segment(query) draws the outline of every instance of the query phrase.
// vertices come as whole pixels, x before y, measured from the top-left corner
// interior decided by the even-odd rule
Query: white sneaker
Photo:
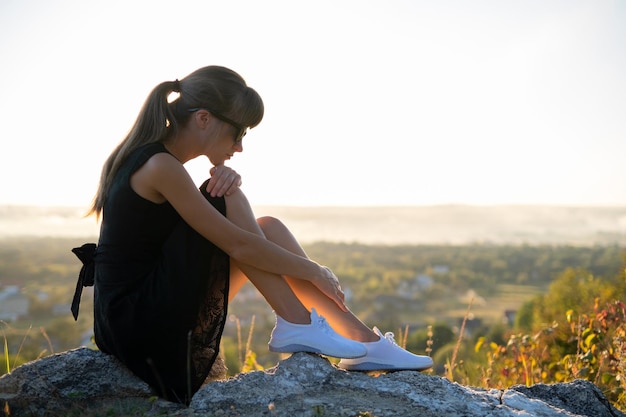
[[[313,308],[311,312],[311,324],[296,324],[288,322],[277,315],[276,325],[272,331],[269,343],[269,350],[273,352],[287,353],[302,352],[311,352],[339,358],[357,358],[365,355],[368,352],[363,343],[354,341],[346,338],[336,333],[327,322],[325,318],[317,314],[316,310]]]
[[[367,355],[356,359],[343,359],[339,362],[338,366],[343,369],[355,371],[414,370],[423,370],[433,367],[433,360],[427,356],[416,355],[407,351],[396,344],[393,333],[389,332],[384,335],[376,326],[372,329],[380,337],[380,341],[363,343],[367,349]]]

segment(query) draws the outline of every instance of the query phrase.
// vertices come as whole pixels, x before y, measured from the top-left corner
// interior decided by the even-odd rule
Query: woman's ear
[[[203,109],[200,109],[194,113],[194,122],[198,128],[202,129],[206,129],[211,119],[211,116],[209,112]]]

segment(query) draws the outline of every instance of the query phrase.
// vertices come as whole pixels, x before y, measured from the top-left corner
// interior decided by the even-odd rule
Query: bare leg
[[[359,348],[349,347],[343,342],[338,343],[342,346],[337,352],[341,355],[355,355],[339,361],[339,367],[350,370],[413,369],[420,370],[432,367],[432,358],[415,355],[399,347],[386,337],[380,337],[349,311],[344,311],[309,281],[268,273],[246,265],[239,265],[235,262],[231,262],[231,280],[234,296],[244,283],[246,276],[253,283],[280,317],[289,322],[299,324],[310,324],[309,309],[314,308],[327,319],[334,331],[346,338],[362,342],[377,342],[361,344],[349,341]],[[270,241],[300,256],[307,256],[295,238],[283,223],[273,217],[264,217],[256,220],[248,203],[242,192],[238,191],[226,199],[227,207],[227,216],[236,224],[245,229],[263,236]],[[284,338],[285,345],[277,344],[271,345],[275,335],[273,330],[269,348],[279,352],[294,352],[286,349],[303,349],[298,341],[290,341],[288,336]],[[323,344],[321,348],[326,352],[333,352],[333,348]],[[337,345],[337,335],[333,339],[333,346]],[[316,339],[319,333],[314,333]]]
[[[285,278],[281,276],[257,269],[248,265],[241,265],[231,260],[230,287],[230,293],[229,300],[233,298],[245,283],[248,278],[260,292],[278,315],[289,322],[297,324],[310,324],[310,313],[295,294]],[[246,230],[264,236],[263,232],[255,219],[249,204],[243,192],[239,191],[226,197],[227,211],[227,216],[233,223]]]
[[[380,339],[377,335],[350,311],[345,312],[340,309],[335,302],[330,299],[309,281],[286,277],[288,284],[299,299],[309,310],[313,307],[326,318],[335,331],[345,337],[362,342],[372,342]],[[302,256],[307,256],[305,252],[292,234],[282,222],[272,217],[264,217],[257,220],[267,239],[292,252]]]

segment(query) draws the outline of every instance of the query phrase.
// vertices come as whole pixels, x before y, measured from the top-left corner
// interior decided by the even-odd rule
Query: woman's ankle
[[[286,311],[281,314],[275,312],[277,317],[288,323],[292,324],[296,324],[307,325],[311,323],[310,313],[305,310],[296,312],[292,311]]]

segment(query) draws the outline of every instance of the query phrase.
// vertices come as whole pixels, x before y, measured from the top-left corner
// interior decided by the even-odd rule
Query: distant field
[[[517,310],[523,304],[538,295],[545,293],[545,288],[536,286],[500,284],[497,288],[497,293],[490,297],[483,297],[479,292],[475,294],[468,294],[460,297],[451,292],[449,299],[445,297],[428,300],[426,310],[419,313],[420,320],[430,323],[442,322],[453,323],[466,315],[471,300],[472,304],[469,311],[472,316],[479,317],[485,323],[490,325],[495,324],[504,319],[503,313],[507,310]],[[407,313],[407,317],[402,317],[402,321],[412,322],[416,313]]]
[[[518,310],[521,305],[535,297],[537,295],[545,293],[545,288],[527,285],[518,285],[500,284],[497,288],[498,292],[495,296],[486,298],[480,298],[480,293],[474,300],[470,309],[470,313],[481,318],[489,324],[493,324],[503,319],[503,312],[507,310]],[[464,303],[463,308],[453,309],[446,312],[446,318],[452,319],[464,316],[469,305],[470,297],[463,299]]]
[[[626,246],[626,207],[569,207],[547,206],[477,206],[448,205],[442,206],[392,207],[254,207],[258,216],[271,215],[282,219],[302,242],[307,243],[318,241],[376,244],[463,244],[472,243],[515,244],[567,244],[587,246],[598,244],[605,245],[616,244]],[[85,208],[67,207],[42,207],[0,206],[0,237],[25,235],[36,236],[97,236],[98,226],[94,218],[84,218]]]

